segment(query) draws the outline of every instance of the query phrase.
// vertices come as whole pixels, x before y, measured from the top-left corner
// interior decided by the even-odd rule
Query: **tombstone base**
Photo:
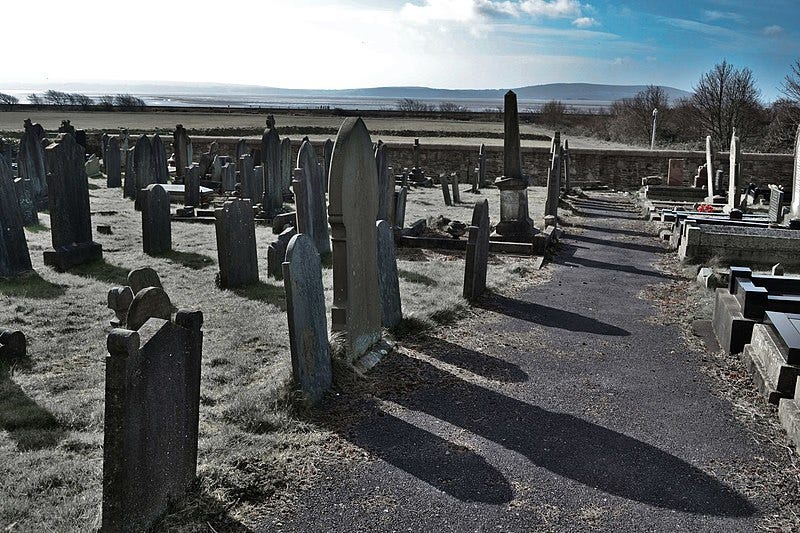
[[[492,240],[511,242],[530,242],[532,238],[540,232],[534,225],[532,220],[527,219],[525,220],[509,220],[500,222],[495,226],[495,231],[492,235]]]
[[[52,267],[59,272],[63,272],[74,266],[85,263],[102,259],[102,246],[95,242],[91,241],[86,243],[81,243],[57,249],[51,249],[43,251],[44,264]]]
[[[750,373],[759,393],[771,404],[778,405],[781,398],[793,398],[797,379],[800,372],[800,367],[788,364],[779,347],[778,335],[773,331],[771,326],[766,324],[755,324],[750,344],[746,345],[740,357]]]

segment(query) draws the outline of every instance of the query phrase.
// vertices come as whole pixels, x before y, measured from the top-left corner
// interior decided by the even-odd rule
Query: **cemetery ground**
[[[324,467],[363,461],[369,453],[335,434],[336,428],[322,423],[293,396],[288,382],[291,372],[283,283],[267,277],[266,246],[276,238],[270,227],[256,226],[260,283],[237,290],[220,290],[214,286],[217,263],[214,225],[172,223],[173,252],[155,258],[142,254],[140,214],[118,189],[107,189],[104,178],[89,180],[93,236],[103,246],[104,260],[59,273],[42,264],[42,251],[50,245],[49,215],[40,212],[41,226],[25,229],[36,275],[18,280],[0,282],[0,324],[25,331],[28,341],[28,361],[11,368],[0,368],[0,523],[10,531],[86,531],[100,526],[106,339],[114,313],[105,306],[109,288],[125,285],[128,271],[146,265],[156,269],[174,305],[204,311],[204,331],[197,491],[188,501],[165,520],[164,527],[206,531],[209,523],[218,531],[232,531],[256,524],[261,516],[289,507],[304,487],[316,484]],[[394,333],[401,345],[420,339],[436,339],[440,328],[475,313],[461,296],[464,269],[463,252],[446,253],[400,248],[397,256],[405,319]],[[469,223],[474,199],[488,197],[496,210],[498,190],[486,189],[479,195],[461,192],[465,204],[444,208],[440,188],[413,188],[409,194],[407,220],[440,214]],[[489,268],[489,287],[504,295],[545,280],[550,272],[534,270],[530,258],[492,257]],[[332,301],[332,270],[325,266],[323,276],[328,307]],[[543,205],[544,188],[530,190],[531,205]],[[96,232],[97,225],[110,225],[112,234]],[[541,218],[541,211],[533,210],[531,215]]]

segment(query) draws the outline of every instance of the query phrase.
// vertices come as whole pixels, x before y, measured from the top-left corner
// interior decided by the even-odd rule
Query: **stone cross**
[[[512,91],[508,91],[505,96],[504,123],[504,175],[496,179],[495,184],[500,190],[500,206],[501,216],[496,228],[497,235],[503,239],[521,242],[528,242],[536,231],[529,217],[527,191],[528,183],[521,171],[521,153],[517,101],[516,94]]]
[[[716,194],[714,181],[715,173],[714,165],[715,153],[712,137],[709,134],[706,138],[706,162],[707,184],[707,198],[712,199]]]
[[[376,222],[377,244],[377,261],[379,286],[382,315],[382,326],[390,329],[398,325],[402,319],[402,311],[393,230],[392,226],[387,220],[380,220]]]
[[[118,188],[122,186],[121,163],[121,154],[118,137],[114,136],[108,139],[104,158],[104,162],[106,170],[107,184],[107,188]]]
[[[151,147],[152,151],[154,170],[154,183],[163,184],[167,184],[168,182],[169,175],[167,159],[165,148],[163,142],[158,134],[155,134],[152,139]]]
[[[381,340],[381,316],[377,266],[377,243],[375,222],[378,210],[377,199],[377,175],[370,135],[361,118],[348,118],[343,123],[338,133],[332,156],[329,183],[329,219],[332,232],[334,301],[332,311],[332,331],[345,333],[347,344],[347,359],[351,362],[361,359]]]
[[[791,209],[791,218],[800,218],[800,125],[798,125],[795,142],[794,153],[793,178],[793,183]]]
[[[739,138],[735,133],[732,137],[730,146],[729,169],[729,178],[728,201],[727,205],[728,209],[740,208],[740,173],[739,162],[741,151]],[[798,195],[793,193],[793,198]]]
[[[142,191],[142,222],[143,252],[148,255],[158,255],[172,250],[171,243],[170,197],[161,184],[151,184]]]
[[[468,230],[468,238],[465,269],[463,292],[464,299],[474,300],[486,291],[486,283],[490,242],[489,237],[490,229],[488,200],[484,199],[475,204],[471,224]]]
[[[300,146],[297,159],[297,167],[302,172],[298,177],[302,182],[302,199],[297,199],[297,192],[295,192],[295,203],[297,207],[299,232],[307,234],[315,244],[320,255],[325,256],[331,252],[330,238],[327,219],[326,184],[322,165],[318,163],[314,147],[308,139],[304,139]],[[304,223],[300,222],[302,210]]]
[[[173,134],[173,145],[176,174],[179,178],[183,178],[183,173],[185,169],[191,165],[192,159],[190,152],[191,139],[182,124],[178,124]]]
[[[172,503],[179,500],[189,491],[195,480],[197,462],[203,315],[200,311],[178,310],[173,319],[149,318],[137,330],[113,329],[107,339],[105,415],[103,457],[102,531],[145,531],[167,513]]]
[[[73,266],[102,258],[102,246],[92,240],[91,216],[87,178],[84,165],[84,151],[70,134],[64,134],[57,142],[50,145],[46,150],[48,174],[47,179],[52,242],[53,247],[44,251],[44,263],[60,271],[66,270]]]
[[[249,200],[243,199],[235,199],[224,203],[222,207],[215,209],[215,220],[219,270],[216,279],[217,285],[222,288],[233,288],[258,282],[258,263],[256,249],[254,214]]]
[[[282,267],[285,291],[293,376],[295,385],[309,400],[312,405],[318,404],[332,383],[332,366],[329,348],[325,298],[322,280],[320,258],[315,245],[306,234],[297,234],[290,240]]]
[[[23,220],[12,174],[10,154],[0,151],[0,279],[15,277],[32,270],[32,265],[23,226]],[[20,182],[27,181],[19,179]]]
[[[284,137],[281,141],[280,146],[280,166],[281,184],[282,198],[290,199],[292,195],[290,189],[292,178],[292,171],[295,168],[292,161],[291,141],[288,137]]]

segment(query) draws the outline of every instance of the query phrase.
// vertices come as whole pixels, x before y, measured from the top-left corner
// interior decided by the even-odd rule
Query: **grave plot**
[[[741,355],[742,360],[751,373],[754,383],[761,394],[768,402],[776,405],[784,399],[793,399],[798,375],[800,375],[800,336],[797,329],[800,319],[800,315],[775,311],[766,311],[764,324],[754,324],[751,342],[746,345]]]

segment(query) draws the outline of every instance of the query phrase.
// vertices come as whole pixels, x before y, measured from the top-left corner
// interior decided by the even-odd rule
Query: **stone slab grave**
[[[687,232],[687,228],[696,226],[699,224],[718,226],[768,228],[769,224],[768,218],[762,214],[749,214],[745,215],[737,210],[727,213],[704,213],[690,212],[684,216],[682,213],[674,217],[663,215],[662,220],[670,218],[675,218],[671,225],[670,245],[672,249],[678,249]],[[735,215],[742,218],[730,218]]]
[[[18,200],[12,173],[10,154],[0,150],[0,279],[16,277],[32,271],[32,264],[23,225],[22,211]]]
[[[403,318],[397,265],[393,229],[391,224],[385,220],[376,221],[377,246],[377,261],[379,288],[381,307],[381,323],[383,327],[390,329],[398,325]]]
[[[268,245],[267,250],[267,255],[268,275],[278,280],[282,279],[283,273],[283,265],[290,240],[298,233],[295,227],[288,227],[279,234],[276,240]]]
[[[721,347],[729,354],[740,353],[750,340],[754,325],[763,320],[766,310],[796,313],[800,311],[800,278],[788,277],[780,275],[764,275],[754,274],[750,268],[733,266],[730,271],[728,288],[718,288],[715,292],[715,303],[712,321],[713,330]]]
[[[643,194],[647,200],[675,201],[690,202],[701,202],[705,200],[707,190],[700,188],[677,186],[649,185],[644,187]]]
[[[27,341],[25,336],[21,331],[4,328],[0,328],[0,362],[14,362],[23,359],[27,356],[26,347],[27,349]]]
[[[195,482],[197,460],[203,315],[200,311],[179,310],[173,319],[150,317],[134,329],[113,329],[107,338],[107,346],[103,462],[102,531],[146,531],[168,512],[171,505],[181,500]],[[139,294],[161,289],[149,288]],[[131,313],[137,312],[133,301]]]
[[[486,291],[486,285],[489,251],[490,243],[489,238],[490,232],[488,200],[484,199],[476,203],[473,210],[472,220],[469,230],[469,236],[466,251],[465,272],[464,276],[463,293],[464,298],[471,301],[476,299]]]
[[[142,193],[142,236],[144,253],[150,255],[157,255],[165,253],[172,249],[171,233],[170,204],[169,196],[162,184],[150,184]]]
[[[381,337],[381,312],[377,262],[377,239],[375,222],[378,210],[378,181],[372,142],[366,126],[361,118],[348,118],[341,124],[332,153],[329,183],[329,221],[331,225],[334,298],[331,314],[331,331],[344,333],[346,360],[366,370],[373,367],[388,350]]]
[[[730,264],[772,264],[780,262],[786,266],[800,266],[800,231],[785,229],[702,224],[691,226],[687,225],[678,250],[679,258],[683,261],[707,261],[713,257]]]
[[[778,405],[782,398],[794,398],[797,378],[800,373],[800,334],[797,329],[800,324],[800,315],[767,310],[764,323],[754,325],[751,342],[746,345],[741,355],[742,360],[749,370],[760,393],[770,403]]]
[[[216,277],[216,283],[221,288],[233,288],[258,282],[258,263],[256,249],[254,215],[250,201],[245,199],[236,199],[225,202],[222,207],[215,209],[216,231],[219,271]]]
[[[122,178],[121,155],[119,141],[116,136],[109,136],[104,154],[104,163],[106,171],[106,182],[107,188],[118,188],[122,186]]]
[[[79,146],[70,134],[63,134],[58,141],[47,148],[48,168],[47,180],[52,242],[52,248],[44,251],[44,264],[63,272],[73,266],[102,258],[102,246],[92,240],[91,214],[89,202],[88,181],[85,173],[83,147]]]
[[[307,235],[299,234],[290,239],[282,268],[286,298],[287,314],[294,385],[308,398],[312,405],[318,404],[332,383],[332,367],[329,346],[324,289],[322,282],[320,256],[313,241]]]
[[[297,208],[297,214],[298,231],[309,236],[315,244],[319,253],[323,256],[330,254],[331,248],[328,221],[325,175],[323,165],[318,162],[315,150],[311,142],[305,137],[299,148],[296,166],[300,171],[294,180],[298,182],[295,186],[295,204]]]

